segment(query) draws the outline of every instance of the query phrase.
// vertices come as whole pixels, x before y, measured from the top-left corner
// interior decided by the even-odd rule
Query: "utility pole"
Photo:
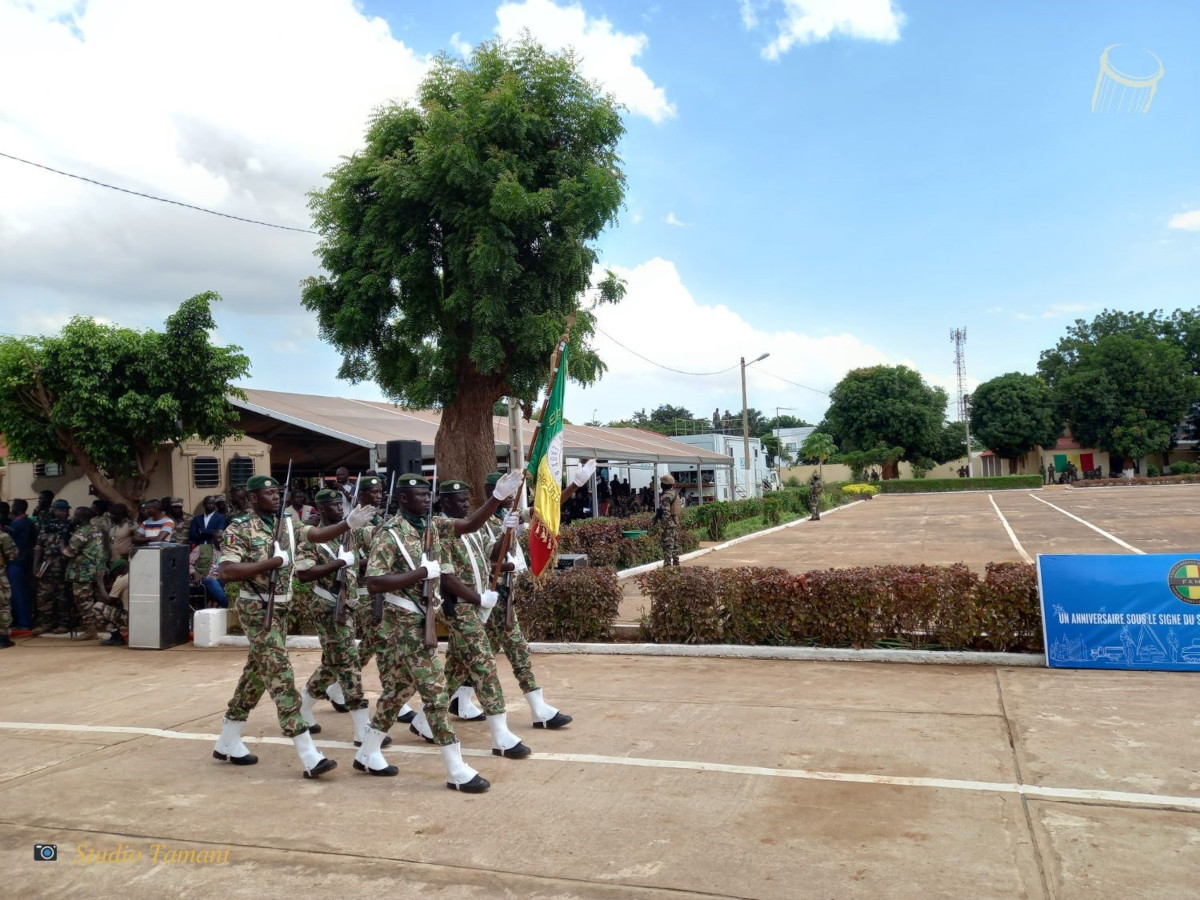
[[[746,379],[746,367],[764,359],[768,357],[770,353],[764,353],[747,364],[744,357],[740,357],[742,394],[743,404],[742,416],[744,447],[744,468],[746,472],[747,490],[747,497],[752,496],[751,485],[750,471],[749,431]]]
[[[964,348],[967,336],[967,328],[953,328],[950,333],[950,339],[955,345],[955,360],[957,377],[958,413],[964,426],[966,441],[966,450],[968,478],[973,476],[972,466],[969,421],[969,398],[966,392],[966,373]]]

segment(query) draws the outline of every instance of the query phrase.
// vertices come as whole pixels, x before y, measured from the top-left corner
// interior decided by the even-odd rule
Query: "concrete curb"
[[[802,517],[796,520],[726,541],[713,547],[703,548],[680,556],[680,561],[689,560],[722,550],[753,539],[795,527],[810,521],[807,517]],[[618,579],[623,580],[636,575],[652,571],[662,567],[662,561],[660,560],[616,572]],[[822,511],[821,515],[826,516],[838,511],[861,504],[867,500],[858,500],[847,504]]]

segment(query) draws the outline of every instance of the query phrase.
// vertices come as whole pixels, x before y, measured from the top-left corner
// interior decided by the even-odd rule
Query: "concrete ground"
[[[1194,897],[1200,857],[1200,716],[1189,704],[1187,674],[789,661],[540,655],[534,661],[548,700],[577,718],[561,732],[534,731],[510,672],[502,665],[512,727],[536,752],[525,762],[493,758],[483,723],[458,724],[470,762],[494,783],[490,793],[472,798],[446,791],[440,757],[398,725],[387,756],[402,769],[397,779],[374,778],[352,771],[351,722],[320,703],[320,745],[341,764],[329,777],[307,782],[267,700],[253,712],[246,733],[260,764],[242,769],[212,760],[210,749],[246,654],[236,649],[136,651],[38,638],[0,653],[7,690],[0,726],[0,823],[3,896],[333,897],[374,895],[468,897],[1066,897]],[[696,560],[708,564],[786,564],[797,569],[891,561],[1020,559],[1000,514],[1025,552],[1122,552],[1196,549],[1196,529],[1184,514],[1200,488],[1141,489],[995,494],[998,514],[986,495],[885,497]],[[302,679],[318,664],[316,651],[294,651],[293,665]],[[58,861],[33,861],[34,844],[58,844]],[[372,700],[380,689],[373,667],[365,682]]]

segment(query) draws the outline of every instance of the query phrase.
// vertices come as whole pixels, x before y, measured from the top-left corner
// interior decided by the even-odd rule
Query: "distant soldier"
[[[34,574],[37,579],[37,627],[35,633],[67,634],[69,611],[64,577],[66,562],[63,552],[71,536],[70,505],[66,500],[54,500],[49,511],[50,516],[40,528],[34,553]]]
[[[91,507],[80,507],[75,510],[74,529],[63,554],[68,560],[64,575],[70,586],[76,613],[78,628],[73,640],[94,640],[97,636],[97,608],[102,612],[109,598],[104,584],[109,558],[108,533],[102,521],[96,521]],[[125,643],[118,631],[113,631],[106,646],[121,646]]]
[[[680,524],[679,516],[683,508],[683,502],[675,488],[675,479],[670,474],[663,474],[659,480],[664,489],[660,494],[659,506],[654,520],[660,531],[664,566],[679,566],[679,543],[678,532]]]
[[[819,474],[814,472],[809,482],[809,493],[810,521],[816,521],[820,520],[820,503],[823,486]]]
[[[15,563],[20,555],[14,539],[5,531],[0,530],[0,649],[8,648],[13,646],[9,633],[13,623],[12,618],[11,595],[10,586],[7,573],[9,563]]]

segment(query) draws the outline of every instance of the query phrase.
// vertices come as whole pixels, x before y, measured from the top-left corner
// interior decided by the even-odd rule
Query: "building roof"
[[[433,457],[435,436],[441,421],[438,410],[406,410],[389,403],[245,388],[246,400],[230,397],[230,403],[243,412],[240,427],[248,433],[272,444],[282,456],[285,444],[298,459],[311,458],[312,464],[327,468],[343,461],[330,455],[340,451],[343,457],[357,448],[376,451],[382,457],[388,440],[419,440],[424,457]],[[700,459],[706,465],[732,465],[731,457],[678,442],[655,432],[642,429],[564,425],[564,456],[569,459],[598,459],[640,462],[695,464]],[[497,456],[508,455],[508,418],[492,417]],[[525,440],[531,436],[532,423],[526,423]]]

